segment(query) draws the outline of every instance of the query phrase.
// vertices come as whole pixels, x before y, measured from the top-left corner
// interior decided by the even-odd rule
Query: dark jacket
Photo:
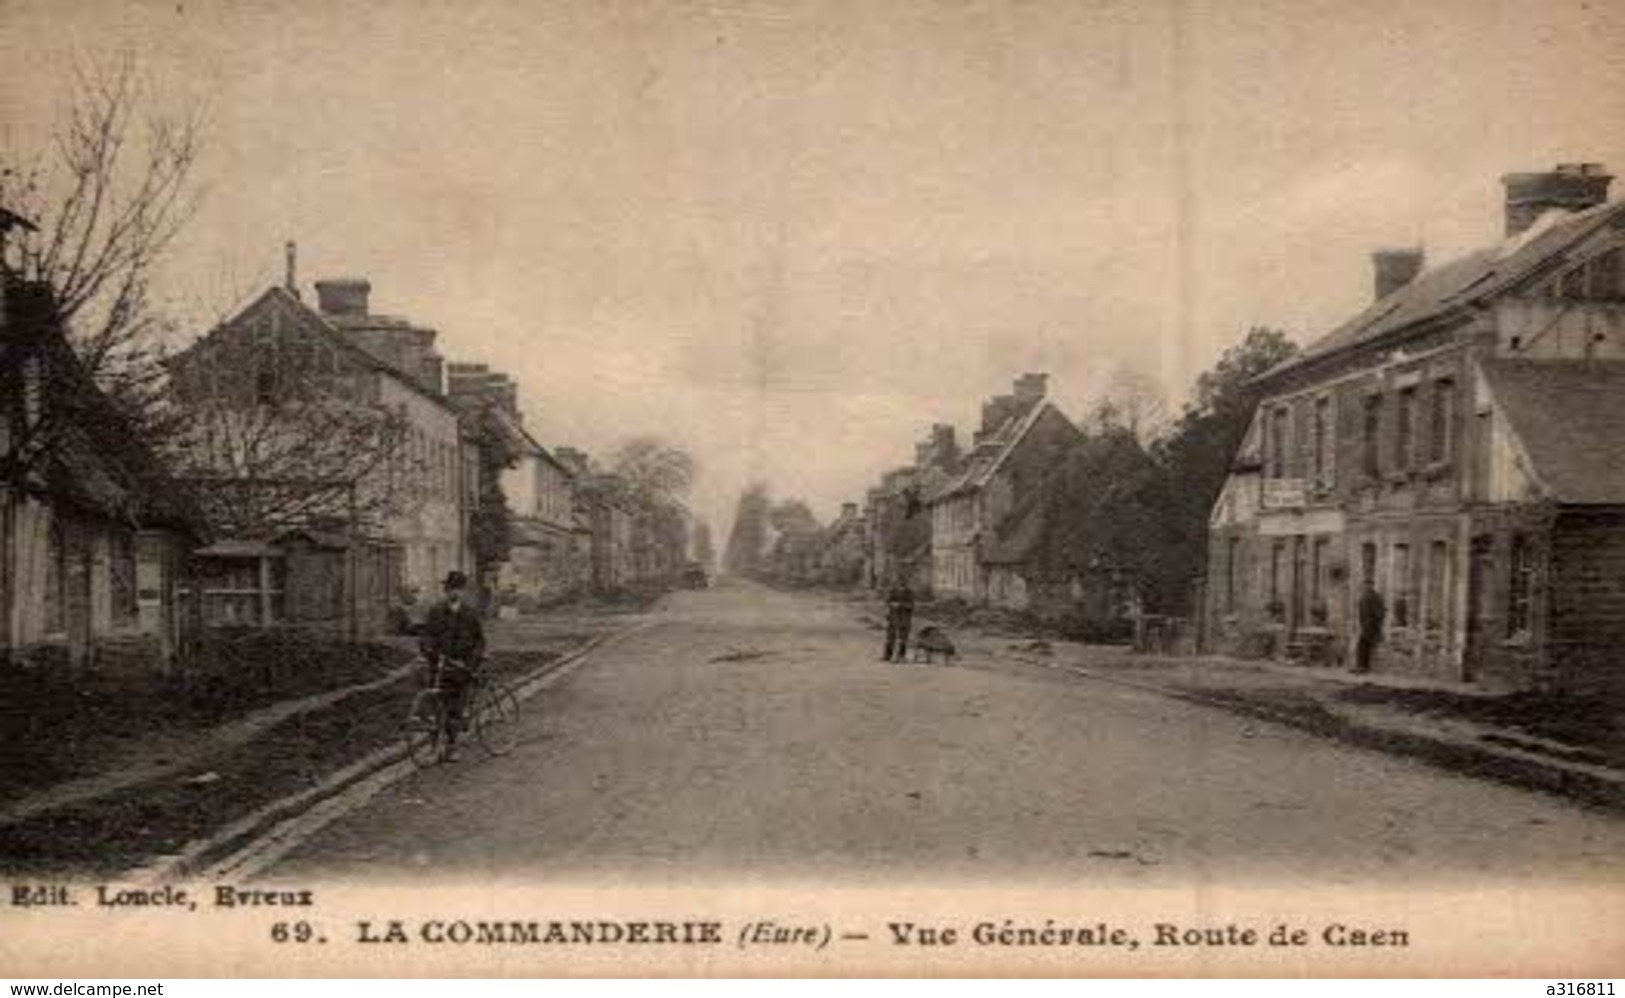
[[[483,655],[485,644],[482,625],[477,611],[465,602],[454,609],[448,601],[441,601],[432,608],[423,629],[420,646],[423,656],[430,661],[435,661],[442,655],[471,666],[477,664]]]
[[[1386,605],[1382,596],[1373,589],[1363,592],[1358,602],[1358,619],[1360,635],[1372,639],[1380,639],[1382,635],[1386,616]]]
[[[914,609],[914,596],[911,589],[905,584],[893,587],[889,592],[887,598],[888,614],[895,616],[910,616]]]

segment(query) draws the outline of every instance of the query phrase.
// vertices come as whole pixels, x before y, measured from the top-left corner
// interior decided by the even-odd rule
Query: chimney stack
[[[1374,269],[1374,300],[1381,300],[1411,282],[1423,269],[1425,258],[1423,249],[1418,248],[1384,248],[1371,253]]]
[[[285,243],[285,289],[297,299],[300,295],[297,283],[297,246],[295,242],[290,240]]]
[[[1014,381],[1014,389],[1015,397],[1023,403],[1025,408],[1027,403],[1035,403],[1044,398],[1047,392],[1047,373],[1026,373]]]
[[[362,278],[336,278],[315,282],[319,310],[324,313],[364,315],[368,313],[368,300],[370,293],[370,282]]]
[[[1524,232],[1546,211],[1557,209],[1574,212],[1605,203],[1612,177],[1601,163],[1570,163],[1557,165],[1553,170],[1545,172],[1505,174],[1501,180],[1506,189],[1505,208],[1506,236],[1510,238]]]

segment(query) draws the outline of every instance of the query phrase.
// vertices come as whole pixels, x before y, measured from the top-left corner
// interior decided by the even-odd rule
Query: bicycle
[[[404,727],[407,754],[418,767],[427,767],[442,762],[451,744],[450,733],[454,724],[460,731],[471,730],[474,739],[492,756],[504,756],[518,744],[519,702],[511,690],[492,680],[485,670],[469,667],[462,662],[448,659],[432,667],[431,683],[414,696]],[[441,681],[446,668],[460,669],[469,675],[463,698],[462,717],[448,717],[448,691]]]

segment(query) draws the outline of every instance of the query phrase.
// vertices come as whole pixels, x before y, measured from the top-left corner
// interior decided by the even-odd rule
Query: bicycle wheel
[[[428,690],[416,694],[404,726],[404,733],[408,754],[414,764],[420,767],[433,766],[441,760],[444,737],[443,705],[440,695]]]
[[[484,748],[493,755],[504,755],[516,747],[519,736],[519,702],[511,691],[499,685],[489,685],[482,688],[477,696],[474,714],[474,724],[476,736]]]

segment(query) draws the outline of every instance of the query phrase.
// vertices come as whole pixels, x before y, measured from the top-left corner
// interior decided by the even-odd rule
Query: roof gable
[[[1558,503],[1581,505],[1625,504],[1625,389],[1625,361],[1567,360],[1536,360],[1497,358],[1480,361],[1480,370],[1541,491]]]

